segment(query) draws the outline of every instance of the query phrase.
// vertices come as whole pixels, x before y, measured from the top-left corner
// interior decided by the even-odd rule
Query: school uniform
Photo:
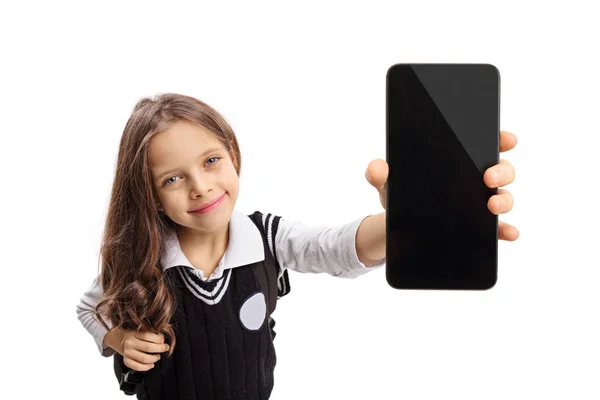
[[[338,277],[354,278],[383,265],[386,259],[368,268],[358,260],[355,241],[357,228],[365,216],[338,227],[308,227],[299,222],[286,220],[278,216],[258,212],[248,215],[234,209],[230,222],[229,245],[217,267],[209,277],[205,277],[203,271],[193,267],[182,251],[175,235],[166,239],[166,249],[161,258],[165,279],[175,297],[175,311],[173,324],[177,340],[174,354],[170,357],[162,356],[152,369],[144,374],[143,382],[137,386],[137,399],[232,399],[268,399],[273,388],[276,357],[273,344],[275,322],[271,316],[276,306],[276,300],[290,292],[288,270],[309,273],[325,273]],[[106,357],[115,355],[115,351],[102,344],[107,330],[93,318],[92,309],[101,299],[102,289],[95,278],[91,288],[82,296],[77,307],[78,318],[86,329],[94,338],[101,354]],[[111,329],[110,321],[105,320]]]

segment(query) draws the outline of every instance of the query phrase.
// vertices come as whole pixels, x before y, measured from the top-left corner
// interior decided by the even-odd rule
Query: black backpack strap
[[[254,273],[256,277],[261,288],[266,291],[265,295],[267,299],[268,309],[268,317],[269,329],[274,340],[276,334],[274,330],[275,324],[275,320],[271,316],[276,307],[277,295],[277,286],[274,279],[268,279],[267,275],[267,271],[268,266],[263,263],[257,263],[254,267]]]
[[[288,273],[287,269],[283,269],[277,259],[277,250],[275,244],[275,240],[281,218],[281,217],[269,213],[263,214],[257,211],[253,215],[254,219],[261,223],[262,231],[266,237],[269,250],[276,266],[278,279],[277,280],[277,296],[282,297],[286,295],[290,292],[290,286]]]
[[[134,395],[138,393],[144,378],[145,373],[144,372],[132,370],[124,364],[123,356],[116,352],[113,358],[114,370],[121,389],[126,395]]]
[[[281,274],[282,269],[277,260],[276,255],[275,239],[281,217],[270,214],[264,215],[257,211],[249,216],[257,226],[266,243],[266,251],[270,254],[265,254],[265,263],[260,263],[256,265],[255,273],[261,287],[266,288],[268,301],[269,315],[275,310],[277,299],[289,293],[290,289],[288,273],[285,269]],[[269,316],[269,326],[274,339],[276,335],[274,330],[275,324],[275,320]],[[265,268],[269,268],[268,272]],[[279,274],[283,275],[279,278]]]
[[[268,240],[269,248],[274,259],[277,267],[277,273],[279,277],[280,273],[282,275],[277,281],[278,297],[282,297],[288,294],[290,290],[290,285],[289,280],[288,273],[287,269],[283,270],[283,273],[281,273],[282,268],[277,260],[277,256],[275,243],[275,239],[278,229],[281,218],[280,216],[276,216],[271,214],[267,214],[267,217],[265,222],[266,230],[268,236]]]
[[[261,213],[256,212],[250,216],[253,221],[259,230],[263,239],[263,244],[265,251],[265,261],[262,263],[257,263],[254,268],[254,272],[260,286],[265,293],[269,315],[273,313],[276,307],[277,297],[277,275],[279,268],[276,259],[270,249],[269,238],[266,226],[266,222],[274,217],[268,213],[265,218]],[[268,253],[267,252],[271,252],[271,258]]]
[[[262,290],[265,292],[265,296],[267,301],[268,311],[269,316],[274,310],[276,305],[276,296],[272,295],[275,293],[276,287],[275,283],[273,279],[269,280],[267,276],[266,266],[259,263],[254,268],[254,273]]]

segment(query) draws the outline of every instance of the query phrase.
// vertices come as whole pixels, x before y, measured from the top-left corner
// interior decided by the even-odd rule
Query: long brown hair
[[[175,307],[174,298],[164,277],[160,259],[164,251],[164,240],[168,234],[179,232],[179,226],[159,211],[157,197],[152,181],[148,153],[148,144],[153,136],[168,129],[177,121],[184,120],[197,124],[209,130],[221,141],[232,156],[239,177],[241,169],[241,155],[235,134],[224,118],[214,109],[200,100],[179,94],[168,93],[141,99],[136,105],[124,129],[120,143],[116,168],[100,253],[101,261],[100,283],[105,296],[95,309],[96,318],[103,315],[109,318],[113,326],[124,330],[162,332],[170,344],[169,356],[175,348],[175,334],[171,322]],[[110,329],[103,319],[98,318],[105,328]]]

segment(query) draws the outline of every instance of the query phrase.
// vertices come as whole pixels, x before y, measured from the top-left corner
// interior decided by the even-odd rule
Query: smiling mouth
[[[207,211],[220,203],[224,198],[226,194],[223,194],[223,195],[216,199],[212,201],[194,209],[188,211],[188,212],[193,213],[198,213],[200,212]]]

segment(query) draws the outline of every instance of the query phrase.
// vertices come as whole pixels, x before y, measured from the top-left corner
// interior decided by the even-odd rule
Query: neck
[[[229,223],[219,230],[209,232],[190,229],[185,229],[180,233],[178,237],[181,249],[188,259],[202,259],[207,260],[220,259],[227,248],[229,240]]]

